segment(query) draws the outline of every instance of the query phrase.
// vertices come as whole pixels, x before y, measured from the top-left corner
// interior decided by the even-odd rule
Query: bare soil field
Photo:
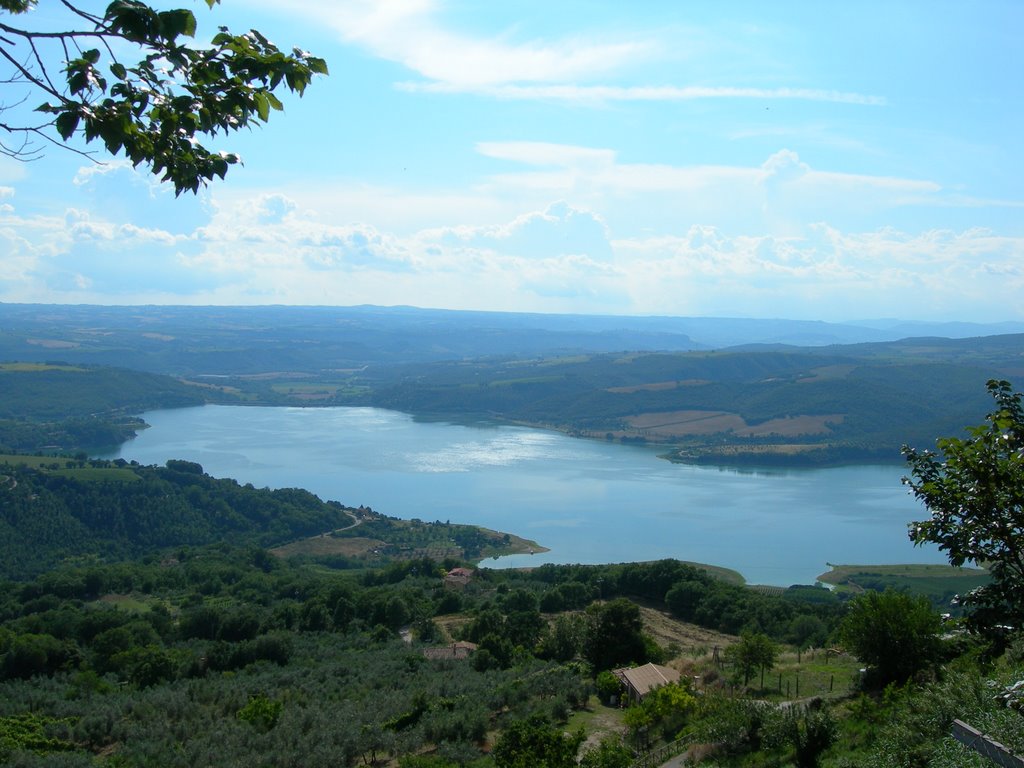
[[[682,410],[673,412],[647,413],[631,417],[627,421],[631,427],[644,431],[652,436],[675,437],[702,435],[730,432],[741,437],[759,437],[773,435],[784,437],[827,434],[831,432],[830,424],[837,424],[843,422],[844,414],[800,415],[769,420],[757,425],[749,425],[739,414],[719,411]]]
[[[737,637],[676,620],[666,612],[647,606],[640,607],[644,630],[664,648],[674,644],[679,646],[682,656],[699,657],[711,652],[716,646],[721,649],[738,641]]]

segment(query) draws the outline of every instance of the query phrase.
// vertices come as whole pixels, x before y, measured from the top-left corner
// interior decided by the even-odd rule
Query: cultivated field
[[[832,432],[831,425],[843,423],[844,414],[802,415],[773,419],[754,425],[748,424],[738,413],[720,411],[682,410],[670,412],[647,413],[629,417],[627,423],[647,436],[660,437],[680,437],[708,435],[722,433],[731,433],[739,437],[761,437],[770,436],[791,437],[828,434]]]

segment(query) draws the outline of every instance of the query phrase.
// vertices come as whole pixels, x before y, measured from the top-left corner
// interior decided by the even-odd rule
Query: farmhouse
[[[454,567],[444,575],[444,583],[449,586],[461,587],[467,585],[473,577],[473,569],[462,567]]]
[[[458,641],[444,646],[424,649],[423,654],[425,658],[433,660],[444,660],[448,659],[461,660],[468,658],[477,648],[476,644],[464,641]]]
[[[680,679],[680,674],[677,670],[651,663],[643,666],[613,670],[613,674],[617,677],[626,689],[626,698],[635,703],[641,702],[648,693],[660,686],[671,683],[677,683]]]

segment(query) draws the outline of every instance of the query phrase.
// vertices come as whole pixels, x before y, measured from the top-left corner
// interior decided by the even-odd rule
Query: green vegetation
[[[268,545],[352,524],[352,514],[338,503],[324,502],[312,494],[298,489],[262,490],[230,480],[219,480],[205,475],[197,464],[170,460],[164,468],[114,462],[53,459],[48,466],[11,463],[0,464],[0,483],[4,491],[0,513],[0,577],[22,578],[43,572],[64,561],[125,559],[173,547],[201,545],[227,538],[241,544]]]
[[[19,364],[0,364],[0,451],[33,452],[43,450],[68,453],[118,445],[134,436],[146,424],[134,415],[150,409],[198,405],[210,400],[211,396],[170,377],[115,368],[81,367],[57,364]]]
[[[893,683],[903,684],[915,674],[933,665],[938,656],[940,621],[926,599],[887,590],[883,592],[867,592],[853,601],[839,628],[839,636],[845,647],[870,666],[875,674],[873,684],[877,689]]]
[[[890,589],[928,597],[934,608],[960,616],[964,610],[956,598],[988,583],[990,579],[988,572],[982,569],[933,564],[904,564],[900,565],[832,565],[830,571],[817,577],[819,581],[833,585],[839,590],[856,595],[868,590],[883,591]]]
[[[759,591],[679,560],[602,565],[545,565],[526,571],[476,569],[454,582],[444,574],[466,560],[424,558],[420,553],[455,539],[465,526],[384,519],[367,509],[349,509],[298,490],[268,491],[208,477],[194,462],[172,461],[165,467],[12,456],[3,464],[5,541],[32,541],[32,551],[11,552],[0,560],[23,575],[0,590],[0,762],[26,766],[96,766],[284,764],[434,768],[580,764],[589,768],[626,768],[639,750],[704,754],[706,765],[844,768],[916,764],[973,765],[970,756],[947,737],[950,717],[964,717],[1005,743],[1020,745],[1019,714],[992,695],[1024,676],[1024,642],[1000,657],[989,656],[970,634],[939,641],[937,618],[924,598],[868,592],[852,601],[818,586]],[[593,702],[619,689],[610,669],[651,661],[672,666],[683,678],[623,712]],[[374,557],[318,555],[307,542],[353,543],[362,537],[376,541]],[[56,528],[38,536],[46,520],[76,521],[77,556]],[[464,660],[445,653],[453,641],[473,642],[477,648]],[[292,540],[308,545],[296,554],[264,547]],[[695,626],[729,634],[694,642]],[[889,675],[882,667],[891,659],[912,664]],[[902,687],[877,688],[887,679],[908,679]],[[834,647],[842,638],[862,663]],[[779,705],[813,697],[810,707]],[[863,661],[880,673],[858,675]],[[717,744],[710,754],[692,745]],[[865,636],[882,644],[860,647]]]
[[[926,504],[932,519],[912,524],[912,537],[944,546],[955,566],[981,561],[989,571],[935,566],[839,566],[827,577],[840,587],[748,588],[737,574],[673,560],[599,565],[544,565],[520,572],[468,567],[495,553],[538,546],[506,534],[442,521],[395,520],[294,489],[268,490],[210,477],[194,461],[172,460],[165,466],[8,454],[0,462],[0,763],[32,768],[277,765],[419,768],[558,766],[625,768],[643,754],[651,765],[685,751],[693,764],[742,768],[983,767],[982,758],[949,737],[953,718],[964,720],[1015,751],[1024,752],[1024,637],[1020,629],[1020,396],[995,381],[996,411],[965,440],[940,440],[943,459],[910,451],[911,487]],[[950,374],[921,395],[916,416],[942,411],[925,398],[953,392],[971,377],[942,367],[872,367],[885,353],[874,347],[853,363],[832,349],[815,354],[830,364],[805,373],[807,356],[737,354],[592,356],[545,362],[543,381],[507,361],[420,367],[425,385],[419,390],[397,369],[349,372],[377,396],[410,395],[427,411],[453,393],[537,418],[558,403],[574,419],[563,383],[592,404],[633,397],[645,407],[670,393],[731,392],[747,424],[770,415],[802,386],[822,413],[835,414],[843,398],[873,395],[899,405],[923,375]],[[33,364],[0,369],[21,405],[53,419],[80,418],[86,407],[118,409],[153,396],[232,391],[232,382],[201,388],[86,366]],[[607,705],[624,694],[613,669],[650,662],[668,666],[681,676],[623,711]],[[941,622],[936,608],[980,585],[966,618]],[[42,403],[23,391],[31,380],[79,403]],[[103,376],[124,385],[118,400],[103,401]],[[847,383],[841,397],[817,399],[838,381]],[[321,391],[309,381],[288,396]],[[666,365],[691,376],[666,376]]]
[[[946,552],[952,565],[961,567],[965,562],[984,563],[992,577],[989,582],[965,595],[962,602],[967,608],[972,627],[994,637],[1004,636],[1007,627],[1018,628],[1024,625],[1024,406],[1021,394],[1013,392],[1009,381],[988,381],[988,388],[997,408],[986,417],[987,423],[970,429],[967,440],[953,437],[940,439],[937,444],[942,456],[905,448],[912,475],[905,481],[927,508],[930,518],[910,524],[910,537],[916,544],[933,543]]]

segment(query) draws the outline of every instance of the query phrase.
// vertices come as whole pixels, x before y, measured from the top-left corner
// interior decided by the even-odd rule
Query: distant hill
[[[874,327],[779,320],[592,317],[429,310],[406,307],[111,307],[0,305],[0,359],[25,361],[0,370],[0,428],[0,446],[25,450],[53,446],[65,449],[125,440],[139,424],[114,419],[146,410],[211,401],[260,405],[369,405],[434,416],[487,418],[546,426],[583,436],[666,444],[678,460],[751,463],[834,463],[858,460],[898,460],[902,443],[924,446],[982,420],[990,405],[984,386],[989,378],[1024,379],[1024,333],[958,338],[938,335],[888,338],[911,327],[894,321],[865,321]],[[913,324],[918,331],[941,327],[951,334],[979,331],[988,326]],[[65,362],[32,370],[32,360]],[[136,371],[92,368],[113,363]],[[64,419],[43,429],[31,423]]]
[[[613,440],[653,442],[676,446],[678,460],[760,464],[839,463],[856,460],[899,460],[901,444],[931,447],[938,436],[960,434],[966,426],[979,423],[992,405],[984,386],[988,379],[1024,376],[1024,334],[973,339],[909,339],[896,342],[807,348],[762,345],[715,352],[602,354],[528,360],[479,360],[365,370],[358,379],[366,386],[365,403],[422,414],[472,414],[554,427],[570,433]]]
[[[957,337],[1024,332],[1024,324],[973,325],[963,324],[899,324],[894,321],[867,321],[861,325],[775,319],[700,318],[554,315],[436,310],[407,307],[185,307],[163,306],[122,307],[0,304],[0,361],[64,361],[79,364],[109,365],[178,376],[249,375],[272,372],[317,372],[384,364],[417,363],[495,356],[524,357],[630,351],[686,351],[720,349],[746,344],[777,344],[811,346],[894,341],[912,334]]]

